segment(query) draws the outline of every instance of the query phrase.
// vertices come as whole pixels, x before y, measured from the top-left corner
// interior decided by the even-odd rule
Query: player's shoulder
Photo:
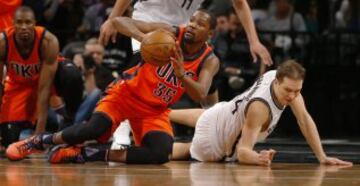
[[[259,118],[267,119],[267,116],[269,116],[270,109],[269,105],[265,100],[259,99],[253,99],[248,105],[245,112],[247,116]]]
[[[41,46],[42,48],[48,50],[46,49],[51,49],[53,45],[54,46],[58,46],[59,44],[57,37],[52,33],[49,31],[45,31],[44,35],[41,42]]]
[[[48,41],[52,41],[57,40],[57,38],[54,34],[47,30],[46,30],[44,34],[44,38],[43,39]]]
[[[272,76],[276,75],[276,72],[278,71],[274,70],[271,70],[267,71],[265,74],[264,72],[264,76]]]

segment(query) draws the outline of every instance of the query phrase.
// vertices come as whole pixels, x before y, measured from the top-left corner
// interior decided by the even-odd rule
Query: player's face
[[[98,44],[90,44],[85,46],[85,53],[86,55],[90,55],[94,60],[97,65],[100,65],[102,63],[104,55],[104,47],[102,45]]]
[[[207,41],[208,37],[210,34],[210,21],[211,17],[207,13],[200,11],[196,11],[189,21],[191,22],[187,25],[186,30],[184,37],[185,38],[187,42],[203,42]]]
[[[282,105],[287,105],[290,103],[299,95],[302,88],[303,82],[303,80],[296,80],[289,78],[285,77],[281,80],[277,80],[277,78],[275,82],[277,85],[277,99],[280,103]]]
[[[14,21],[15,32],[19,39],[25,41],[33,39],[34,35],[35,22],[35,18],[33,13],[28,11],[22,12],[20,11],[15,14]]]

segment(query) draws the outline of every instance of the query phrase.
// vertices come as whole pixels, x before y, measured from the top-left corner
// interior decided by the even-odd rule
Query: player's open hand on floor
[[[352,166],[353,164],[352,162],[341,160],[337,158],[331,157],[325,157],[327,158],[323,158],[325,159],[319,162],[322,164],[329,165],[335,165],[348,166]]]
[[[275,150],[271,149],[267,150],[261,150],[259,154],[259,162],[258,164],[262,166],[270,166],[274,156],[276,152]]]

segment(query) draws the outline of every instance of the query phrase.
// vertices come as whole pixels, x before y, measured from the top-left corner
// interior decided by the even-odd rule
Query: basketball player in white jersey
[[[305,69],[293,60],[289,60],[280,65],[278,69],[267,72],[255,82],[253,86],[243,93],[237,96],[228,102],[219,102],[212,107],[205,111],[198,109],[173,110],[170,114],[170,119],[178,123],[186,123],[190,125],[196,121],[195,132],[190,148],[190,154],[192,158],[202,161],[238,160],[240,163],[247,164],[269,166],[275,153],[272,149],[257,152],[252,149],[258,140],[264,140],[273,130],[286,106],[290,106],[297,120],[303,134],[320,163],[332,165],[352,165],[352,163],[340,160],[336,158],[327,157],[322,147],[316,126],[312,118],[306,109],[303,98],[300,92],[302,88],[305,73]],[[183,152],[186,145],[182,144],[180,145],[174,145],[173,158],[178,158],[179,151]]]

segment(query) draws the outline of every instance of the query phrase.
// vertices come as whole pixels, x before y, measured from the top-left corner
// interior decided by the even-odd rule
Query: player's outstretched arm
[[[255,27],[251,13],[250,7],[249,6],[247,2],[247,0],[232,0],[235,10],[243,26],[248,38],[251,52],[254,62],[258,61],[257,57],[260,57],[262,63],[267,64],[265,65],[270,65],[272,64],[272,60],[270,55],[267,49],[260,43]]]
[[[58,66],[57,61],[57,56],[59,52],[59,46],[57,38],[48,31],[45,35],[41,48],[42,60],[42,66],[41,70],[38,91],[38,98],[37,102],[38,114],[36,129],[35,134],[41,133],[45,131],[45,126],[47,118],[49,104],[50,92],[51,86]]]
[[[177,30],[173,27],[167,24],[161,23],[151,23],[133,19],[126,17],[117,17],[112,19],[112,23],[116,30],[124,35],[129,36],[127,37],[132,37],[140,42],[141,42],[145,34],[153,31],[158,29],[162,29],[170,32],[174,34],[175,36],[176,31]]]
[[[5,37],[3,33],[0,33],[0,108],[2,103],[3,89],[4,88],[3,83],[4,68],[6,57],[6,44]]]
[[[296,118],[301,131],[305,138],[308,143],[315,154],[317,158],[321,164],[334,165],[352,165],[352,163],[351,162],[343,161],[339,159],[330,157],[327,157],[327,156],[324,151],[321,143],[318,131],[316,125],[311,116],[308,112],[305,106],[305,104],[302,96],[301,94],[295,98],[290,104],[290,106]]]
[[[117,31],[111,22],[111,19],[120,16],[122,16],[131,3],[131,0],[117,0],[113,8],[111,13],[108,18],[102,25],[100,29],[100,33],[99,40],[103,45],[107,45],[110,39],[114,44],[116,41],[116,37]]]
[[[241,132],[241,137],[238,143],[237,148],[237,156],[239,163],[244,164],[257,165],[266,166],[270,166],[274,155],[275,151],[271,149],[267,150],[263,150],[259,153],[253,150],[253,148],[257,140],[258,136],[261,131],[263,126],[264,126],[269,122],[270,118],[270,111],[268,107],[264,103],[260,101],[253,101],[248,108],[246,115],[245,122],[243,128]]]

